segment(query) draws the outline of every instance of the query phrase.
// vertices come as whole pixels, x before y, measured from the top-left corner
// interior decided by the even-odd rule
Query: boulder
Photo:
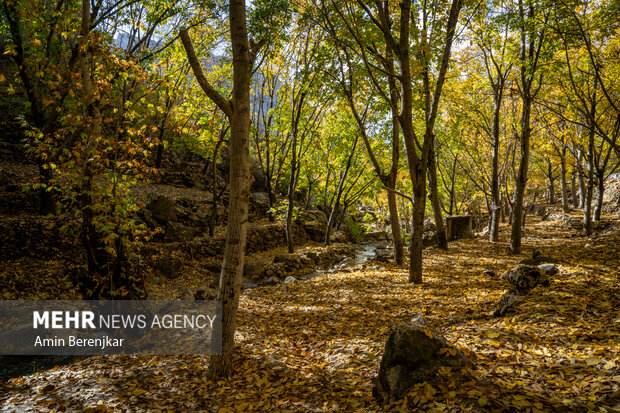
[[[440,367],[447,366],[457,370],[463,367],[468,361],[461,351],[451,346],[446,339],[430,328],[424,317],[417,316],[411,323],[404,323],[392,330],[386,343],[385,348],[373,393],[379,401],[388,402],[402,398],[408,390],[417,383],[423,382],[433,378]]]
[[[375,231],[371,232],[368,232],[364,234],[363,239],[365,242],[376,242],[387,241],[390,239],[389,236],[386,231]]]
[[[545,274],[549,276],[553,276],[557,274],[559,271],[556,265],[554,264],[540,264],[542,265],[538,265],[538,268]]]
[[[325,238],[325,231],[327,224],[327,217],[325,213],[317,209],[304,210],[297,219],[296,223],[308,236],[312,241],[319,242],[324,242]]]
[[[265,266],[262,262],[256,261],[248,261],[244,263],[243,272],[243,276],[248,279],[257,279],[261,277],[264,271]]]
[[[546,276],[538,267],[520,264],[501,275],[501,279],[506,279],[514,288],[515,295],[526,295],[535,287],[540,283],[544,283]]]
[[[175,207],[176,201],[169,197],[160,195],[155,199],[148,204],[147,208],[150,212],[153,218],[161,223],[166,223],[169,221],[176,219],[176,214]]]
[[[210,289],[203,287],[197,290],[194,294],[194,300],[215,300],[217,297],[217,293],[214,291]]]
[[[389,249],[377,249],[373,261],[384,263],[390,263],[393,259],[393,252]]]
[[[343,230],[339,230],[335,232],[334,232],[331,237],[331,241],[335,243],[345,243],[349,242],[349,239]]]
[[[438,237],[437,236],[437,232],[435,224],[429,221],[424,225],[422,238],[423,246],[426,247],[431,246],[437,244]]]
[[[354,258],[352,257],[347,257],[341,261],[337,264],[335,266],[336,269],[340,269],[349,268],[354,266],[357,264]]]
[[[499,301],[497,310],[492,314],[496,317],[500,317],[503,316],[511,311],[518,305],[522,302],[522,298],[519,296],[511,292],[507,292],[501,297]]]
[[[200,233],[199,229],[187,226],[177,222],[170,221],[165,225],[164,240],[166,242],[183,242],[190,241],[192,238]]]
[[[284,284],[288,284],[293,283],[297,281],[298,281],[295,277],[291,276],[287,276],[283,282]]]
[[[180,275],[180,271],[183,266],[183,260],[179,256],[170,254],[166,254],[156,258],[153,264],[153,268],[155,271],[169,279],[175,279]]]

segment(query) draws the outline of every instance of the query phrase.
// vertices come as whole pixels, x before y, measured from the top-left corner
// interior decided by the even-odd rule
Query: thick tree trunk
[[[426,194],[426,183],[424,177],[418,177],[414,185],[413,225],[410,243],[410,251],[409,282],[418,283],[422,283],[422,273],[423,263],[422,256],[423,244],[422,240],[423,234],[425,208]]]
[[[523,103],[521,125],[521,156],[518,174],[516,181],[513,207],[511,239],[510,246],[510,252],[518,255],[521,251],[523,212],[523,208],[529,161],[529,146],[531,129],[530,124],[531,101],[528,97],[524,97]]]
[[[434,148],[434,144],[433,142],[429,156],[428,174],[429,188],[429,194],[435,222],[437,234],[438,247],[447,251],[448,247],[445,226],[443,220],[440,200],[439,197],[437,177],[436,158]]]
[[[491,204],[489,228],[489,240],[492,242],[498,242],[500,210],[501,210],[500,203],[499,170],[500,124],[499,126],[500,119],[501,101],[503,89],[503,83],[498,85],[498,90],[495,94],[493,125],[493,152],[491,178]]]

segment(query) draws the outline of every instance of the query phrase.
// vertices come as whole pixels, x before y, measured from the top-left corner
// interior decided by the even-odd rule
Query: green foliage
[[[345,215],[343,224],[344,226],[344,231],[347,236],[352,242],[357,243],[361,243],[363,240],[363,235],[367,232],[367,228],[363,223],[359,223],[354,220],[350,215]]]

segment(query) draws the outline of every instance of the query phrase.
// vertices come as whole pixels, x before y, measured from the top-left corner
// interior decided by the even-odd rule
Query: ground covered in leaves
[[[235,376],[215,383],[205,379],[208,357],[92,357],[27,377],[9,380],[0,386],[0,411],[62,411],[66,410],[105,411],[286,411],[473,411],[620,411],[620,290],[619,285],[620,231],[616,230],[586,238],[557,222],[534,221],[528,225],[522,256],[507,255],[508,228],[503,226],[501,242],[493,244],[481,238],[451,242],[449,251],[425,249],[425,284],[409,284],[404,269],[384,268],[330,274],[302,282],[245,290],[242,295],[238,324]],[[373,383],[390,329],[422,312],[434,327],[475,362],[475,368],[456,374],[444,368],[433,382],[419,384],[400,402],[380,407],[372,396]],[[499,275],[526,257],[537,247],[542,247],[545,255],[559,260],[560,273],[553,277],[549,287],[536,287],[509,317],[497,318],[491,316],[499,298],[509,287],[500,277],[482,277],[482,270],[492,270]]]

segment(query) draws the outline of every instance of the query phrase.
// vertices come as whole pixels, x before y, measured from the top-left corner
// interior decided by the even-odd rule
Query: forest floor
[[[522,255],[507,254],[509,227],[502,226],[498,244],[479,238],[451,242],[449,251],[426,249],[423,285],[408,284],[406,271],[397,267],[329,274],[303,282],[244,290],[241,297],[235,352],[236,374],[229,379],[215,382],[206,379],[208,357],[164,356],[123,356],[91,357],[46,371],[0,383],[0,411],[203,411],[400,411],[532,411],[620,411],[620,230],[598,232],[597,237],[582,237],[577,230],[564,227],[561,222],[543,222],[536,218],[528,222]],[[442,371],[435,381],[418,385],[401,402],[380,406],[371,394],[385,342],[391,329],[418,313],[422,313],[439,332],[468,355],[476,366],[460,375],[458,380],[448,371]],[[539,246],[545,255],[558,259],[560,271],[547,287],[537,286],[514,312],[505,318],[491,317],[499,298],[509,287],[499,275],[527,257]],[[483,277],[483,269],[496,271],[497,277]]]

